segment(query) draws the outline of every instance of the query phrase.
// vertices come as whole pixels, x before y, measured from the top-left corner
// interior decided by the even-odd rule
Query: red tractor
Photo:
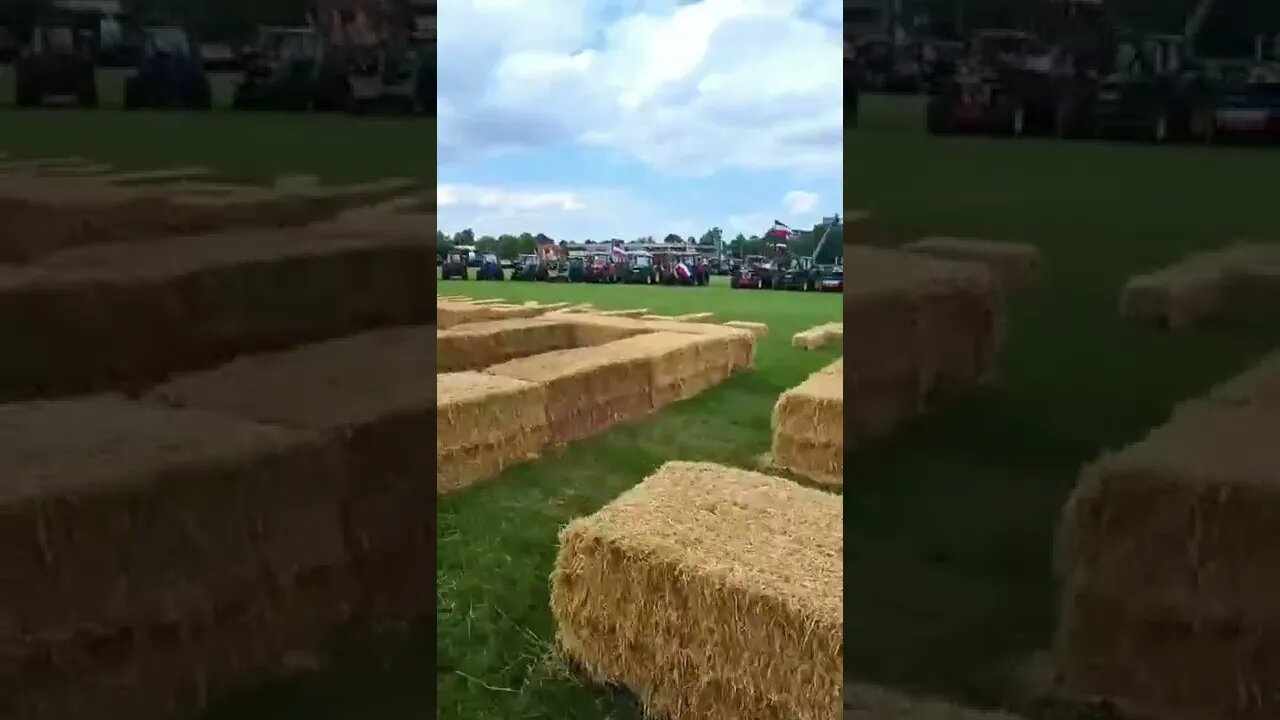
[[[615,283],[619,281],[618,267],[609,254],[595,254],[589,258],[585,268],[584,281],[592,283]]]

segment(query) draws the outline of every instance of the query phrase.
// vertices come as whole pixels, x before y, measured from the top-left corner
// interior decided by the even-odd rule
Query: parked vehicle
[[[134,75],[125,79],[123,95],[125,109],[150,108],[177,108],[207,110],[212,108],[212,88],[195,45],[183,28],[174,26],[144,28],[143,55]]]
[[[317,80],[322,54],[319,38],[310,27],[261,27],[257,39],[247,51],[244,60],[244,76],[234,91],[233,107],[239,109],[306,111],[312,107],[319,89]]]
[[[476,275],[476,280],[486,280],[501,281],[505,279],[505,275],[500,262],[496,255],[492,254],[487,254],[482,256],[482,263]]]
[[[441,280],[447,280],[454,279],[467,280],[469,277],[469,270],[465,254],[456,252],[452,252],[447,255],[441,270]]]

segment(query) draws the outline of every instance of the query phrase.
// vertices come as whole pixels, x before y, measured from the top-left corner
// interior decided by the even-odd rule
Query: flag
[[[624,247],[620,245],[614,245],[612,248],[612,255],[615,261],[622,261],[626,259],[627,253]]]
[[[685,280],[689,279],[692,274],[688,266],[683,262],[679,262],[675,268],[675,273],[680,279]]]
[[[785,240],[789,238],[792,234],[791,228],[785,224],[775,219],[772,228],[766,233],[766,237],[778,238]]]

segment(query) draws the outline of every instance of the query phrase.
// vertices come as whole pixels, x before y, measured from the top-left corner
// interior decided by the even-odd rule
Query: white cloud
[[[454,0],[440,4],[439,27],[440,158],[443,166],[482,153],[577,142],[620,151],[668,173],[698,176],[725,169],[790,170],[833,175],[841,169],[843,128],[843,50],[838,26],[833,31],[829,19],[838,16],[836,0],[709,0],[676,6],[673,2],[602,3],[597,0]],[[607,23],[602,14],[620,4],[632,12]]]
[[[794,190],[787,193],[783,199],[783,204],[786,208],[788,213],[794,215],[805,215],[813,212],[820,202],[820,196],[816,193],[798,190]]]

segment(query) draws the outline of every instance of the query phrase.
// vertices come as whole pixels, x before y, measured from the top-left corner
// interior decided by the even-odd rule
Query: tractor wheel
[[[738,289],[738,281],[736,277],[731,277],[729,283],[731,289]]]
[[[207,111],[212,109],[213,103],[212,90],[210,81],[206,78],[201,78],[194,92],[189,105],[191,109]]]

